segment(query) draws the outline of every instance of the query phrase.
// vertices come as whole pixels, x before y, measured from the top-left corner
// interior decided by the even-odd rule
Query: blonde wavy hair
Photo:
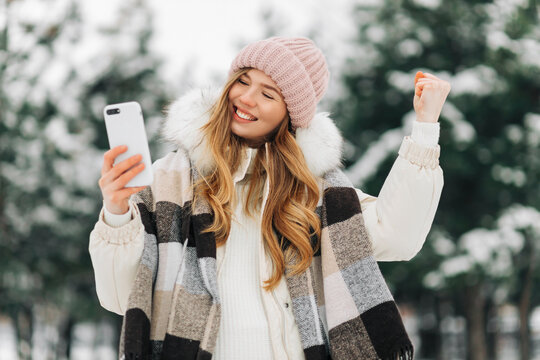
[[[269,179],[269,192],[262,219],[262,233],[265,250],[270,254],[273,265],[273,271],[270,279],[265,280],[265,290],[270,291],[277,286],[283,273],[294,275],[304,272],[310,265],[314,254],[320,247],[320,220],[315,211],[319,198],[319,191],[317,180],[308,168],[302,152],[295,139],[288,116],[258,147],[252,170],[244,210],[250,216],[261,209],[265,179]],[[232,133],[230,126],[232,118],[229,108],[228,94],[231,88],[250,68],[243,68],[231,75],[219,98],[210,111],[210,120],[202,128],[215,163],[214,171],[200,179],[194,186],[195,201],[202,196],[211,206],[214,216],[214,222],[204,232],[214,232],[217,247],[225,244],[231,230],[231,220],[236,199],[236,193],[232,176],[240,165],[242,150],[247,145],[244,140]]]

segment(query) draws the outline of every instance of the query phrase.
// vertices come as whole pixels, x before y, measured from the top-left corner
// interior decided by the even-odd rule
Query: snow
[[[0,13],[0,28],[4,29],[7,24],[8,18],[7,12],[3,11],[1,12]]]
[[[442,273],[438,271],[433,271],[429,273],[423,278],[422,282],[425,287],[432,289],[438,289],[443,287],[445,283],[445,279]]]
[[[438,8],[442,3],[442,0],[414,0],[413,2],[417,5],[424,7],[431,10]]]
[[[525,240],[523,231],[532,231],[533,236],[540,236],[540,213],[537,209],[519,204],[513,204],[501,213],[494,229],[477,228],[465,233],[457,240],[457,249],[453,242],[442,232],[435,229],[433,233],[433,247],[436,253],[443,258],[439,268],[426,274],[422,280],[425,287],[437,290],[445,286],[447,279],[465,274],[474,270],[483,272],[491,277],[503,279],[514,271],[514,255],[523,251]],[[502,284],[495,290],[494,299],[497,304],[506,301],[509,289]]]
[[[55,92],[50,95],[51,101],[55,103],[59,104],[59,111],[65,119],[81,118],[81,110],[82,105],[80,101],[78,101],[78,96],[79,88],[71,83],[64,87],[64,93]],[[65,96],[66,93],[68,93],[72,96]],[[89,128],[87,131],[91,131]]]
[[[0,359],[5,360],[17,360],[16,338],[16,334],[12,322],[8,319],[0,317]]]
[[[43,69],[46,69],[47,64],[50,59],[51,52],[44,46],[36,46],[30,53],[29,58],[20,65],[24,67],[24,72],[17,75],[30,76],[35,75],[39,75]],[[41,87],[41,78],[37,85]]]
[[[441,112],[441,116],[448,120],[452,126],[450,130],[455,141],[463,143],[471,143],[476,137],[476,132],[470,121],[467,120],[463,114],[452,102],[452,97],[468,94],[473,94],[476,96],[486,96],[495,91],[502,91],[505,87],[505,83],[498,76],[493,68],[483,65],[479,65],[472,68],[466,69],[459,72],[453,76],[447,72],[436,72],[429,69],[421,68],[415,68],[408,72],[398,71],[389,71],[387,74],[387,81],[393,88],[397,89],[403,93],[412,93],[414,89],[414,78],[417,71],[421,71],[430,73],[441,79],[449,82],[452,87],[450,94],[443,107]]]
[[[532,312],[531,311],[530,322],[531,332],[536,334],[540,333],[540,306],[536,306],[538,307],[534,308]]]
[[[343,71],[346,73],[352,73],[363,74],[367,73],[372,69],[373,63],[379,62],[382,57],[373,44],[363,44],[352,49],[349,53],[350,57],[344,67]]]
[[[456,246],[452,240],[443,234],[438,233],[433,231],[433,236],[432,245],[436,253],[441,256],[448,256],[452,254],[456,250]]]
[[[465,251],[471,262],[478,264],[490,274],[497,277],[508,275],[512,272],[512,255],[522,249],[524,243],[524,239],[521,233],[507,229],[505,231],[497,230],[480,229],[474,229],[462,235],[458,242],[460,249]]]
[[[381,6],[381,0],[356,0],[356,6],[360,8],[376,8]]]
[[[382,42],[386,39],[387,36],[385,28],[382,25],[378,24],[372,24],[365,30],[366,38],[369,42],[376,44]]]
[[[514,204],[505,210],[499,218],[497,222],[498,227],[503,230],[520,229],[525,229],[529,228],[539,234],[540,234],[540,211],[532,207],[526,206],[519,204]],[[517,252],[521,249],[520,244],[514,243],[506,243],[513,246],[513,250]]]
[[[538,55],[540,52],[540,42],[533,39],[524,39],[514,40],[510,38],[502,31],[494,31],[487,34],[487,44],[491,49],[496,50],[499,48],[504,48],[510,50],[515,54],[520,65],[528,65],[536,68],[540,68],[540,59]],[[532,36],[537,36],[540,34],[537,33]]]
[[[409,72],[398,71],[396,70],[392,71],[388,71],[386,75],[387,79],[389,85],[399,90],[404,93],[414,93],[414,80],[416,72],[421,69],[415,69]]]
[[[531,28],[528,34],[519,39],[511,39],[505,32],[508,22],[514,19],[518,10],[527,7],[528,0],[514,0],[510,1],[504,0],[498,0],[493,3],[484,5],[486,11],[489,16],[489,22],[486,26],[487,42],[489,48],[495,50],[502,48],[506,49],[514,53],[520,66],[530,66],[537,69],[540,68],[540,58],[538,55],[540,52],[540,28],[536,26]]]
[[[450,130],[453,137],[456,142],[460,143],[469,143],[473,141],[476,137],[476,131],[470,122],[466,120],[463,114],[448,98],[443,107],[441,112],[441,116],[443,116],[449,121],[452,126]]]
[[[404,57],[418,56],[422,54],[423,50],[423,46],[418,40],[412,39],[406,39],[402,41],[397,45],[397,51]]]
[[[94,116],[99,118],[103,117],[103,113],[104,107],[109,103],[103,94],[95,94],[90,100],[90,108]]]
[[[527,131],[527,135],[526,136],[527,140],[527,144],[532,148],[540,146],[540,114],[532,113],[527,113],[524,117],[524,124]]]
[[[48,123],[44,131],[46,137],[49,142],[54,144],[57,149],[66,154],[74,155],[74,153],[86,151],[96,136],[94,129],[89,127],[84,128],[78,133],[72,133],[67,128],[67,124],[64,118],[54,117]]]
[[[33,137],[35,134],[38,128],[35,118],[31,117],[32,116],[28,116],[21,120],[19,126],[21,133],[22,137]],[[33,152],[34,156],[39,154],[40,150],[39,152]],[[34,143],[34,144],[40,146],[40,144],[35,142]]]
[[[455,257],[449,258],[445,260],[441,263],[440,270],[441,268],[442,274],[446,277],[452,277],[461,274],[469,272],[473,267],[473,261],[469,256],[465,255],[461,255]]]
[[[346,174],[350,180],[355,186],[359,187],[376,172],[382,162],[387,158],[389,154],[396,153],[405,135],[403,128],[398,128],[389,130],[382,134],[378,140],[373,142],[364,154],[351,166],[345,171]]]
[[[493,294],[493,300],[495,304],[501,304],[508,300],[510,291],[509,287],[504,285],[498,286],[495,290]]]
[[[34,0],[32,1],[28,0],[26,1],[20,1],[10,4],[7,14],[7,22],[10,30],[9,35],[10,39],[9,43],[11,52],[17,51],[30,48],[33,44],[32,40],[35,40],[31,35],[25,32],[22,26],[14,26],[20,24],[24,25],[39,22],[37,15],[45,13],[44,9],[47,3]],[[43,19],[44,23],[47,20]]]
[[[114,338],[115,338],[114,329],[110,324],[104,323],[99,324],[87,322],[75,324],[73,332],[73,346],[70,355],[70,359],[82,360],[101,359],[105,360],[109,359],[114,360],[117,356],[116,351],[117,345],[112,343]]]
[[[404,115],[402,119],[402,126],[397,128],[388,130],[381,135],[376,141],[372,142],[367,150],[356,160],[354,164],[347,168],[344,172],[355,186],[359,187],[372,176],[373,176],[383,162],[392,154],[396,154],[403,140],[404,136],[410,134],[412,130],[413,123],[416,118],[416,113],[412,110]]]
[[[443,259],[439,269],[428,273],[423,280],[424,285],[431,288],[437,288],[442,286],[446,278],[454,277],[471,271],[477,267],[491,276],[502,278],[506,277],[514,271],[513,256],[523,250],[525,239],[522,230],[532,231],[536,236],[540,235],[540,212],[536,209],[518,204],[514,204],[506,209],[497,220],[495,229],[477,228],[463,234],[457,241],[457,249],[453,248],[450,239],[435,231],[434,236],[434,249],[440,256],[448,256],[455,252],[459,255]],[[499,294],[502,298],[505,294]],[[500,302],[505,299],[499,298]]]
[[[513,305],[509,304],[504,304],[497,309],[499,326],[499,331],[506,333],[510,333],[515,331],[519,329],[519,322],[520,324],[519,315],[519,311],[517,307]]]
[[[31,218],[34,223],[41,224],[47,224],[52,225],[56,223],[60,220],[56,211],[52,207],[45,205],[40,205],[34,209],[33,209],[32,213],[29,217]]]
[[[505,184],[513,185],[517,187],[521,187],[524,186],[527,180],[527,177],[524,171],[518,168],[512,168],[503,166],[499,164],[494,164],[491,170],[492,179],[499,181]]]
[[[29,83],[26,79],[20,78],[11,82],[9,78],[11,74],[7,73],[6,76],[6,84],[9,83],[10,100],[11,104],[10,105],[15,108],[19,108],[26,98],[26,96],[30,91],[31,87]],[[7,72],[9,71],[10,67],[8,67]]]
[[[58,158],[53,160],[53,166],[55,173],[60,176],[64,184],[72,186],[77,186],[88,191],[96,189],[98,180],[100,176],[103,154],[101,151],[93,150],[86,150],[88,151],[78,153],[77,155],[68,160]],[[73,209],[77,211],[81,209]]]
[[[473,67],[465,69],[456,73],[452,78],[448,80],[451,84],[452,87],[451,92],[452,96],[457,96],[471,94],[477,96],[486,96],[498,91],[505,91],[505,84],[502,79],[500,79],[495,69],[485,65],[481,64]]]
[[[452,317],[454,316],[446,316],[441,320],[440,327],[442,334],[462,334],[465,332],[467,323],[465,318],[460,316]]]
[[[40,182],[37,169],[25,169],[20,167],[16,164],[3,162],[1,164],[1,173],[3,177],[10,180],[10,184],[27,192],[35,192],[40,184]],[[17,181],[11,181],[15,179]]]
[[[5,125],[8,130],[11,129],[12,129],[16,126],[17,122],[17,117],[15,113],[8,111],[6,111],[4,116],[2,120],[3,120],[3,125]],[[0,145],[1,147],[1,143]]]
[[[66,82],[68,76],[70,71],[70,67],[68,63],[60,59],[55,59],[48,63],[41,72],[40,79],[41,86],[50,91],[55,91],[62,85]]]
[[[519,42],[520,48],[518,54],[521,54],[520,62],[525,65],[529,65],[540,69],[540,41],[531,39],[521,39]]]
[[[504,31],[498,30],[494,30],[496,31],[489,31],[487,34],[487,43],[488,47],[494,50],[495,50],[502,47],[505,48],[509,47],[512,42],[512,41]]]
[[[504,131],[508,139],[514,144],[518,144],[522,142],[524,137],[523,128],[520,126],[514,124],[510,124],[505,127]]]
[[[416,34],[423,44],[428,45],[430,45],[434,40],[433,32],[429,28],[422,26],[418,26],[415,31]]]
[[[527,113],[524,117],[524,123],[526,127],[529,131],[533,131],[539,133],[540,133],[540,114],[531,113]]]
[[[15,2],[9,6],[10,16],[24,23],[38,24],[42,28],[46,28],[50,26],[56,25],[62,21],[69,7],[70,0],[41,1],[39,0],[27,0]],[[42,15],[47,14],[47,17]]]

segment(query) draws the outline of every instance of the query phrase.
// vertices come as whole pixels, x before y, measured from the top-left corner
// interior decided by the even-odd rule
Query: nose
[[[252,91],[248,90],[247,90],[240,96],[239,100],[244,104],[249,107],[255,107],[256,103],[255,103]]]

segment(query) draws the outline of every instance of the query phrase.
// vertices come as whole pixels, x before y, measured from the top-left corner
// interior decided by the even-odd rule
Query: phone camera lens
[[[115,108],[113,109],[109,109],[107,110],[107,114],[110,115],[118,114],[120,113],[120,109],[119,108]]]

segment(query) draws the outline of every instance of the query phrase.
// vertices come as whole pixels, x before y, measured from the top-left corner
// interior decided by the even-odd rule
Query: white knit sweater
[[[257,218],[248,216],[244,213],[241,201],[244,200],[243,191],[246,185],[237,185],[236,189],[239,201],[234,212],[235,218],[231,227],[231,233],[225,245],[227,247],[221,268],[218,277],[219,290],[222,301],[221,307],[222,311],[220,327],[216,344],[214,358],[222,360],[237,359],[240,353],[246,359],[272,359],[272,346],[270,338],[269,329],[261,297],[264,290],[259,286],[261,282],[258,264],[258,248],[261,235],[260,223]]]
[[[225,245],[218,249],[218,258],[224,255],[218,275],[218,283],[222,307],[222,317],[213,359],[223,360],[260,359],[304,359],[298,331],[292,312],[292,307],[285,302],[281,308],[283,317],[280,321],[282,330],[276,329],[277,319],[268,318],[269,314],[263,305],[262,296],[271,296],[260,286],[262,281],[259,269],[259,245],[262,240],[260,214],[249,217],[243,212],[244,188],[243,178],[247,170],[248,163],[235,177],[238,202],[234,214],[230,235]],[[430,182],[433,194],[420,199],[419,204],[429,207],[417,210],[425,216],[395,218],[396,211],[381,211],[377,205],[377,199],[358,190],[367,229],[372,238],[375,254],[378,260],[396,260],[409,258],[409,253],[416,253],[422,245],[429,230],[438,202],[442,185],[442,176],[437,169],[423,169],[398,157],[397,164],[401,165],[393,169],[387,181],[390,185],[404,180],[404,177],[419,177],[417,188],[409,188],[411,198],[417,198],[423,185]],[[438,142],[439,124],[414,122],[411,138],[417,143],[426,146],[435,146]],[[411,234],[419,234],[408,238],[405,233],[402,239],[410,239],[411,243],[399,244],[400,245],[385,243],[384,236],[379,235],[385,231],[381,226],[391,223]],[[132,212],[116,216],[104,209],[104,221],[111,226],[118,227],[129,222]],[[407,208],[405,196],[381,200],[390,203],[398,209]],[[285,331],[278,339],[272,338],[272,334]],[[403,254],[404,247],[412,249]],[[388,194],[393,193],[392,189],[388,189]],[[411,217],[419,220],[410,221]]]

